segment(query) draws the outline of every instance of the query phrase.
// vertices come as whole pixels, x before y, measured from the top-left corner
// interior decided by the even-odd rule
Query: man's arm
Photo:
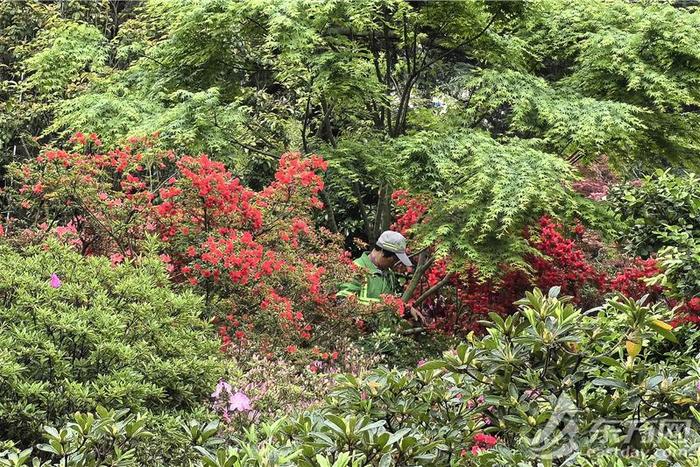
[[[362,287],[360,282],[356,280],[352,280],[344,283],[340,285],[340,289],[336,295],[337,297],[346,298],[352,295],[359,295]]]
[[[368,296],[368,281],[366,276],[363,276],[342,284],[339,291],[336,296],[340,298],[346,298],[353,295],[357,297],[358,302],[362,304],[367,304],[382,301],[378,298]]]

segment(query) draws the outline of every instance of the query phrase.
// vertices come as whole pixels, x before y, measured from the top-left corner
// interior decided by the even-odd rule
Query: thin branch
[[[338,233],[339,229],[338,228],[330,198],[327,193],[325,189],[323,189],[319,193],[324,204],[324,208],[328,216],[328,221],[330,230],[334,233]]]
[[[310,116],[310,107],[311,93],[309,93],[306,104],[305,109],[303,124],[302,131],[302,142],[305,154],[309,153],[307,137],[307,133]]]
[[[213,119],[213,123],[216,128],[220,129],[223,133],[227,135],[226,138],[229,142],[256,153],[270,157],[277,160],[277,156],[273,154],[241,142],[234,139],[230,137],[227,133],[218,123],[216,118],[216,114],[214,112]]]
[[[424,301],[437,292],[443,287],[448,284],[450,280],[454,277],[454,272],[450,272],[440,281],[431,287],[414,301],[414,306],[420,306]]]
[[[422,65],[414,74],[418,75],[423,71],[452,53],[470,43],[480,38],[490,27],[494,22],[496,18],[496,15],[493,15],[487,24],[480,32],[473,36],[460,43],[456,46],[439,55],[438,57]]]
[[[409,301],[420,282],[424,274],[430,267],[434,261],[434,257],[429,258],[427,250],[424,250],[420,252],[417,264],[412,278],[405,290],[402,296],[402,301],[406,303]]]

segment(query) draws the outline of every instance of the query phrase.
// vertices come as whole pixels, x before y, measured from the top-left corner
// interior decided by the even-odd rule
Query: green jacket
[[[395,294],[400,292],[400,285],[394,273],[390,270],[382,271],[376,267],[369,257],[368,253],[364,252],[361,257],[357,258],[354,262],[362,272],[362,277],[356,280],[342,284],[336,296],[343,297],[347,297],[351,295],[357,295],[359,303],[364,303],[379,302],[380,295],[385,294]]]

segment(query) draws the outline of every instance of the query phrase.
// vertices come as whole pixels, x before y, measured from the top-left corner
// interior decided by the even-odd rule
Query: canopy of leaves
[[[437,244],[439,256],[451,255],[456,267],[475,263],[484,274],[495,274],[500,264],[517,264],[528,247],[522,234],[526,227],[544,213],[563,212],[573,196],[565,188],[575,175],[568,163],[559,157],[530,147],[527,142],[516,139],[501,142],[493,139],[486,132],[472,132],[449,137],[428,133],[416,135],[404,145],[402,155],[411,176],[420,177],[420,170],[410,166],[414,160],[426,160],[431,168],[427,177],[418,178],[414,183],[432,191],[434,198],[426,217],[427,221],[416,229],[426,244]]]
[[[695,9],[675,8],[668,2],[570,2],[546,1],[534,4],[522,30],[522,37],[529,43],[532,54],[531,62],[536,73],[571,89],[575,89],[590,97],[627,103],[635,106],[642,112],[644,127],[636,136],[637,144],[630,148],[630,154],[622,160],[626,163],[640,162],[651,165],[667,162],[673,162],[692,167],[696,166],[700,137],[698,110],[700,103],[700,51],[697,46],[700,39],[700,16]]]
[[[109,147],[128,137],[159,133],[164,146],[184,152],[206,152],[226,162],[253,187],[264,186],[273,175],[277,154],[291,150],[322,153],[329,162],[325,191],[319,194],[326,206],[321,220],[332,230],[371,240],[391,223],[389,196],[396,187],[414,190],[423,178],[445,186],[456,183],[426,157],[412,160],[414,177],[406,177],[397,155],[414,135],[429,132],[436,141],[481,139],[485,131],[494,142],[472,146],[474,157],[486,160],[493,146],[521,156],[533,167],[561,167],[555,159],[590,160],[605,154],[622,172],[672,163],[695,166],[700,139],[698,114],[700,65],[698,14],[693,8],[676,8],[668,3],[547,1],[515,5],[490,2],[413,2],[394,0],[311,2],[305,0],[181,1],[146,0],[120,10],[101,26],[105,16],[76,7],[62,8],[39,34],[27,34],[23,100],[50,100],[30,136],[54,140],[74,131],[98,132]],[[493,213],[481,212],[472,218],[487,220],[480,228],[479,243],[489,236],[503,238],[504,230],[486,231],[500,223]],[[507,190],[514,199],[529,199],[533,206],[544,200]],[[18,145],[11,135],[14,155],[20,146],[29,156],[33,144]],[[492,164],[472,165],[473,170],[493,168]],[[518,220],[505,230],[518,230]],[[477,259],[474,250],[464,258]]]

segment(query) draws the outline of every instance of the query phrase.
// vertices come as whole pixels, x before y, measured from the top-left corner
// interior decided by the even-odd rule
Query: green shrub
[[[668,171],[659,170],[654,175],[645,177],[644,179],[613,188],[609,197],[616,213],[622,219],[621,240],[628,251],[637,256],[648,257],[662,248],[677,243],[673,237],[687,231],[692,238],[700,235],[700,181],[695,174],[675,175]]]
[[[225,369],[218,357],[218,342],[208,324],[199,318],[202,300],[190,292],[174,293],[163,265],[157,258],[145,258],[137,262],[113,266],[107,258],[84,257],[66,247],[52,243],[44,248],[32,248],[20,253],[0,244],[0,439],[11,439],[25,446],[39,442],[43,424],[61,423],[75,411],[94,411],[99,404],[109,409],[129,409],[156,414],[172,414],[194,410],[206,399]]]
[[[646,177],[642,180],[614,188],[611,195],[614,210],[623,221],[620,236],[622,242],[629,252],[645,257],[652,255],[658,256],[660,267],[664,274],[657,281],[671,290],[676,296],[681,298],[700,295],[700,245],[697,240],[700,236],[700,180],[695,174],[675,175],[668,171],[659,170],[652,176]]]
[[[700,296],[700,244],[699,237],[690,236],[686,231],[672,236],[672,246],[667,246],[661,249],[658,254],[659,265],[663,273],[660,278],[660,283],[670,289],[676,296],[683,297]]]
[[[549,459],[559,463],[570,457],[583,465],[597,453],[626,458],[654,456],[654,443],[630,439],[613,428],[637,423],[641,434],[649,432],[655,420],[690,420],[689,435],[699,426],[690,413],[700,401],[697,384],[700,378],[696,349],[683,348],[663,320],[670,310],[621,298],[609,301],[604,308],[583,313],[552,289],[548,297],[536,290],[519,303],[521,312],[505,319],[492,313],[485,337],[462,344],[441,359],[425,363],[413,371],[381,368],[363,377],[343,376],[324,407],[286,423],[266,424],[249,430],[245,436],[233,440],[232,446],[210,452],[211,466],[225,465],[212,459],[238,459],[242,453],[265,451],[265,456],[293,456],[285,465],[426,465],[511,465]],[[679,449],[668,451],[674,460],[690,459],[693,454]],[[629,455],[630,447],[648,450]],[[669,436],[660,444],[679,443]]]
[[[455,346],[459,342],[456,338],[436,332],[429,333],[420,330],[420,328],[404,329],[400,326],[383,327],[368,335],[362,337],[359,342],[365,354],[375,356],[384,366],[402,368],[415,368],[418,362],[426,360],[440,356],[445,350]]]
[[[670,310],[622,298],[609,300],[604,307],[584,313],[553,289],[547,296],[536,290],[519,302],[520,312],[504,319],[492,313],[485,337],[473,338],[437,360],[429,361],[410,371],[382,368],[361,376],[343,375],[323,406],[290,419],[281,418],[273,422],[251,423],[246,429],[220,430],[216,422],[184,424],[183,445],[195,446],[187,462],[214,467],[278,465],[288,466],[481,465],[602,465],[677,465],[697,465],[700,418],[700,366],[698,362],[698,331],[683,329],[687,341],[682,346],[664,319]],[[149,457],[138,457],[144,440],[131,444],[120,434],[122,457],[132,451],[137,462],[149,461]],[[658,421],[687,423],[681,433],[659,431]],[[18,455],[19,449],[11,447],[0,462]],[[94,449],[85,448],[84,457],[95,456]],[[131,417],[127,423],[134,423],[139,417]],[[48,439],[57,434],[48,429]]]

